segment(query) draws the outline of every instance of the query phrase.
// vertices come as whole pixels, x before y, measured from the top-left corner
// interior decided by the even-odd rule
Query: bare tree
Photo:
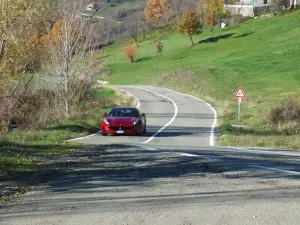
[[[64,111],[67,119],[71,116],[72,111],[71,106],[74,104],[79,104],[82,99],[89,91],[93,85],[94,79],[100,72],[101,66],[100,57],[100,53],[95,51],[96,47],[93,43],[97,30],[93,29],[94,27],[81,16],[78,10],[78,3],[74,2],[70,3],[66,1],[62,1],[57,9],[60,20],[57,20],[47,38],[48,38],[47,46],[49,55],[48,62],[56,76],[58,81],[57,85],[52,85],[56,92],[60,97],[64,105]]]
[[[146,28],[146,23],[144,14],[141,12],[135,12],[133,13],[128,15],[124,20],[122,26],[123,28],[134,41],[136,45],[137,47],[138,45],[138,36],[141,31]]]

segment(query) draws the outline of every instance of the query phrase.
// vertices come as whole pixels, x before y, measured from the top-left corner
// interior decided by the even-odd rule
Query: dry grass
[[[119,95],[119,97],[115,99],[114,103],[117,105],[132,106],[136,106],[137,104],[137,100],[133,97],[129,95],[125,92],[112,86],[108,86],[106,87],[115,91],[113,92],[115,92],[118,97]]]

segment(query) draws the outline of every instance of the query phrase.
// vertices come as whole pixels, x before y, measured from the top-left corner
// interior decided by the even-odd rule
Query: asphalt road
[[[202,102],[198,99],[183,95],[167,89],[144,86],[120,86],[121,89],[129,93],[137,98],[139,109],[146,114],[147,122],[147,134],[141,137],[137,136],[112,136],[102,137],[100,134],[74,140],[82,143],[93,144],[148,144],[160,146],[168,146],[171,144],[175,146],[189,147],[210,146],[214,144],[213,137],[212,127],[214,126],[217,119],[213,109],[204,102]]]
[[[299,224],[300,218],[300,152],[276,149],[234,148],[216,146],[212,128],[215,124],[215,113],[209,105],[194,98],[161,88],[130,86],[132,87],[120,87],[138,98],[141,111],[147,114],[148,134],[142,137],[125,136],[103,137],[98,134],[72,141],[103,145],[77,154],[69,159],[69,167],[73,168],[55,181],[27,193],[22,197],[0,208],[0,224],[7,225],[18,224],[22,225],[49,224],[150,224],[164,225],[219,224]]]

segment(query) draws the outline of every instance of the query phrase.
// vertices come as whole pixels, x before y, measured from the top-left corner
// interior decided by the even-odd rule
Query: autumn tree
[[[170,8],[170,4],[168,0],[148,0],[147,3],[147,4],[144,10],[145,15],[148,21],[149,21],[162,18],[165,12],[166,13]]]
[[[159,53],[161,53],[163,50],[163,44],[159,41],[158,41],[155,46],[156,47],[156,51]]]
[[[16,1],[12,0],[1,0],[0,3],[0,64],[3,62],[7,48],[10,43],[13,44],[19,37],[24,38],[24,35],[31,36],[30,32],[37,31],[39,25],[42,24],[43,16],[45,16],[48,6],[47,1],[39,0],[20,0]]]
[[[225,2],[223,1],[225,0],[204,0],[204,13],[209,15],[206,15],[210,18],[211,22],[213,21],[211,20],[214,16],[216,23],[215,25],[217,25],[218,21],[221,25],[222,20],[226,15],[224,7]],[[231,0],[231,4],[235,4],[236,2],[236,0]]]
[[[130,60],[131,63],[133,63],[136,56],[137,55],[136,46],[128,45],[129,46],[125,46],[125,49],[124,47],[126,57]]]
[[[22,96],[28,92],[28,86],[33,76],[25,75],[25,72],[36,70],[40,61],[41,50],[40,46],[39,37],[44,29],[45,21],[44,21],[48,11],[48,5],[47,1],[41,0],[20,0],[16,1],[10,0],[1,0],[0,3],[0,113],[1,121],[5,121],[23,104],[22,100]]]
[[[212,32],[215,42],[216,42],[216,40],[214,34],[214,29],[217,24],[217,22],[216,15],[214,11],[212,11],[208,13],[205,18],[205,24],[208,29]]]
[[[192,35],[200,34],[202,31],[203,26],[201,22],[200,17],[195,10],[186,10],[183,15],[181,19],[177,22],[178,31],[186,35],[190,38],[191,44],[194,45]]]
[[[99,53],[95,51],[96,46],[94,46],[93,42],[96,30],[80,15],[80,11],[77,10],[78,6],[76,2],[70,2],[66,1],[60,1],[57,13],[60,17],[52,27],[48,34],[42,38],[42,42],[43,42],[48,54],[48,61],[47,65],[53,72],[54,78],[58,81],[57,85],[51,86],[61,100],[64,106],[64,114],[68,119],[72,114],[72,105],[78,105],[80,101],[88,92],[92,86],[96,75],[100,72],[101,64]]]

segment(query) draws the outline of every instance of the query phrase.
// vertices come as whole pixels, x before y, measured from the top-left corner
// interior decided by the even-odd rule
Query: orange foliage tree
[[[178,31],[188,36],[189,36],[192,46],[194,44],[193,40],[192,35],[203,33],[202,32],[203,25],[202,25],[200,17],[195,10],[186,10],[183,15],[181,19],[179,19],[177,23]]]
[[[132,46],[127,46],[123,49],[125,49],[125,53],[126,57],[130,60],[131,63],[133,63],[136,56],[137,55],[136,46],[134,46],[130,45]]]
[[[226,18],[226,13],[224,8],[224,4],[225,4],[224,0],[205,0],[204,5],[204,11],[209,13],[212,18],[212,13],[213,13],[217,24],[218,20],[220,23],[221,21],[225,16]],[[231,0],[232,4],[233,4],[237,1],[235,0]]]
[[[214,34],[214,28],[217,24],[217,20],[216,15],[214,11],[212,11],[208,13],[205,18],[205,24],[208,29],[213,33],[213,36],[216,43],[216,40]]]
[[[165,13],[170,9],[170,5],[168,0],[148,0],[147,3],[146,7],[144,10],[144,12],[148,21],[150,21],[154,19],[158,19],[162,18]]]
[[[156,46],[156,50],[159,54],[160,53],[163,51],[163,44],[159,41],[157,42],[155,48]]]

